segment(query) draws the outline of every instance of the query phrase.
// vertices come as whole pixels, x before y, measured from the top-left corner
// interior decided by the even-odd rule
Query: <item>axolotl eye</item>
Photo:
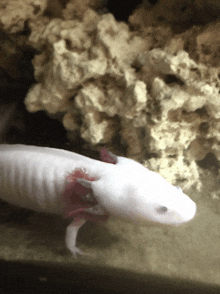
[[[161,214],[163,214],[167,212],[168,210],[168,208],[164,206],[161,206],[157,208],[156,211]]]

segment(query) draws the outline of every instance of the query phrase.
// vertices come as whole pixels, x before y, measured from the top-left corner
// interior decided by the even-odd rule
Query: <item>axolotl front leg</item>
[[[74,256],[76,258],[77,254],[81,254],[92,255],[87,253],[83,253],[76,245],[76,240],[79,230],[84,224],[88,220],[93,221],[97,221],[101,220],[104,221],[108,219],[108,215],[102,208],[98,203],[93,194],[91,187],[91,183],[97,179],[90,176],[83,171],[77,169],[66,178],[68,183],[66,186],[63,194],[62,199],[65,204],[64,210],[65,216],[73,218],[72,222],[68,226],[66,230],[66,234],[65,239],[66,246]]]
[[[68,248],[75,258],[77,257],[77,254],[86,254],[82,252],[82,250],[77,247],[76,246],[76,240],[78,233],[79,229],[85,224],[86,220],[82,219],[78,221],[73,221],[67,226],[66,230],[65,243],[67,248]]]

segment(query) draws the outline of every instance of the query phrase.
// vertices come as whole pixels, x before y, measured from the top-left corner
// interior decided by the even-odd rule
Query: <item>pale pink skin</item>
[[[106,150],[102,152],[102,159],[107,162],[98,161],[72,152],[59,149],[21,145],[10,145],[2,144],[0,148],[0,198],[13,204],[34,210],[49,213],[64,215],[64,211],[62,198],[69,175],[78,169],[83,171],[91,177],[98,180],[90,181],[83,179],[77,179],[78,183],[90,190],[92,194],[100,205],[108,214],[117,216],[138,223],[143,223],[150,224],[148,222],[171,225],[176,225],[187,222],[193,218],[196,212],[196,204],[186,195],[183,192],[170,184],[163,178],[159,175],[145,168],[140,164],[130,159],[116,156]],[[76,238],[80,227],[87,221],[83,218],[79,220],[73,220],[66,230],[66,246],[76,257],[77,253],[82,253],[80,249],[76,247]]]

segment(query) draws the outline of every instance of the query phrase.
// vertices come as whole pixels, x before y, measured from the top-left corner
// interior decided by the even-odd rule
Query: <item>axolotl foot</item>
[[[72,246],[68,246],[68,248],[73,255],[75,259],[76,257],[77,259],[77,255],[83,255],[84,254],[82,250],[75,246],[74,247]]]
[[[93,254],[83,252],[81,249],[75,246],[76,247],[70,247],[72,248],[68,247],[68,248],[73,255],[75,259],[76,259],[78,255],[82,255],[93,256]]]

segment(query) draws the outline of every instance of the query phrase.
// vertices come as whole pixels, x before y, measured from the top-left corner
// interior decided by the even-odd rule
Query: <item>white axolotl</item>
[[[103,148],[101,152],[101,161],[96,160],[68,151],[52,148],[21,145],[13,145],[1,144],[0,149],[0,198],[10,203],[37,211],[55,214],[60,214],[73,220],[66,230],[66,246],[75,255],[83,253],[76,245],[76,239],[79,228],[88,220],[96,221],[106,220],[110,214],[136,223],[177,225],[188,222],[196,215],[196,204],[178,187],[173,186],[158,174],[149,170],[136,161],[115,155]]]

